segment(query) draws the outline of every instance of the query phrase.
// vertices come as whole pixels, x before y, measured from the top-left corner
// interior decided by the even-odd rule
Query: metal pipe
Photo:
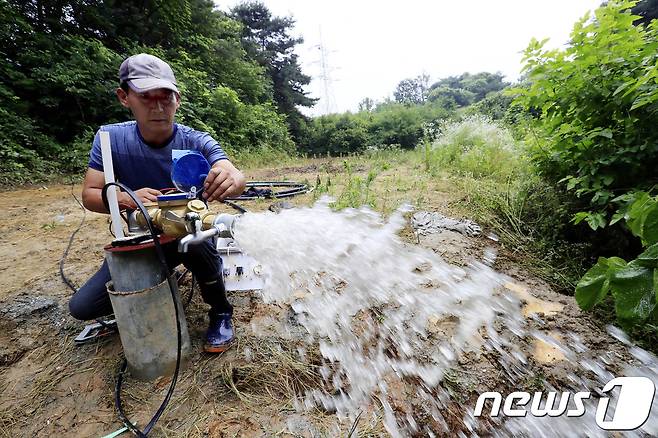
[[[175,282],[171,282],[174,288],[175,304],[172,298],[171,285],[151,243],[134,245],[127,247],[106,247],[106,257],[112,280],[107,286],[128,367],[133,377],[143,380],[152,380],[159,376],[171,374],[177,366],[177,323],[181,331],[181,358],[185,359],[191,347],[187,325]],[[176,313],[180,319],[176,323]]]
[[[180,239],[178,247],[178,252],[186,253],[188,249],[189,245],[197,244],[205,240],[213,237],[219,235],[219,230],[216,228],[212,228],[204,231],[199,231],[195,233],[187,235]]]

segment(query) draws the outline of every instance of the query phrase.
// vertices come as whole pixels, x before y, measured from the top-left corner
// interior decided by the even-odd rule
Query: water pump
[[[190,352],[190,342],[184,314],[177,291],[176,282],[168,277],[168,270],[163,268],[163,260],[158,256],[152,228],[162,233],[157,239],[161,245],[178,238],[178,252],[187,252],[189,246],[214,238],[223,262],[223,276],[227,290],[261,289],[263,282],[259,275],[261,271],[257,263],[241,252],[233,240],[233,228],[237,216],[229,214],[212,212],[199,196],[210,167],[204,156],[197,152],[175,150],[172,154],[172,181],[179,191],[158,196],[157,202],[146,203],[128,216],[128,235],[114,240],[105,250],[112,281],[108,288],[128,367],[134,377],[145,380],[150,380],[162,375],[170,375],[180,360],[177,348],[171,341],[181,334],[181,350],[183,358]]]
[[[155,226],[167,236],[181,239],[179,245],[179,252],[186,252],[189,245],[218,236],[228,238],[232,238],[232,226],[235,216],[226,214],[216,214],[210,211],[205,203],[198,198],[209,170],[210,166],[204,156],[197,152],[184,150],[173,150],[172,155],[172,180],[178,192],[171,193],[158,196],[157,202],[143,204],[147,209],[149,218]],[[128,221],[129,233],[133,235],[147,232],[147,219],[138,209],[130,214]]]
[[[150,220],[166,236],[179,239],[178,248],[180,252],[187,252],[189,246],[212,238],[222,259],[224,284],[227,291],[261,290],[263,286],[262,267],[252,258],[244,254],[233,238],[233,231],[238,215],[212,212],[199,197],[203,183],[210,169],[210,164],[199,152],[173,150],[172,155],[172,181],[178,191],[158,196],[156,203],[144,203]],[[128,216],[129,240],[141,235],[147,234],[147,219],[138,209]]]

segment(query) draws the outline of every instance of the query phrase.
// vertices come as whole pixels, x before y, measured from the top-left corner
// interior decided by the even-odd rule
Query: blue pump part
[[[173,161],[171,175],[172,182],[177,189],[183,192],[188,193],[192,191],[192,187],[196,187],[196,195],[200,194],[203,190],[203,184],[210,170],[210,165],[204,156],[200,153],[196,151],[186,150],[172,150],[172,159]]]
[[[170,201],[185,200],[190,198],[187,193],[172,193],[170,194],[169,194],[157,196],[157,201],[159,202]]]

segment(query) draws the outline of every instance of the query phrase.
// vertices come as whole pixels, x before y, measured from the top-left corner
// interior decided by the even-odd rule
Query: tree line
[[[154,54],[168,61],[176,73],[183,97],[177,121],[211,133],[230,151],[257,151],[265,147],[293,153],[304,119],[298,106],[312,106],[314,102],[302,89],[311,79],[302,72],[293,48],[302,40],[291,36],[294,19],[276,17],[260,2],[241,4],[227,13],[217,10],[212,0],[147,0],[138,3],[122,0],[1,0],[0,6],[0,100],[0,177],[3,183],[18,183],[55,172],[77,172],[85,168],[91,137],[99,125],[128,119],[129,115],[115,100],[118,65],[128,56],[142,52]]]
[[[316,102],[303,89],[312,79],[302,72],[295,49],[303,40],[292,35],[293,17],[276,17],[261,2],[241,3],[226,14],[217,9],[211,0],[148,0],[138,3],[122,0],[1,0],[0,5],[0,36],[4,42],[0,52],[0,184],[14,184],[46,178],[54,173],[76,173],[85,169],[90,141],[98,126],[131,117],[115,100],[118,66],[127,56],[142,52],[151,53],[168,61],[176,72],[183,98],[177,121],[211,133],[231,153],[259,153],[264,150],[282,153],[330,154],[357,153],[371,147],[414,147],[423,136],[425,125],[446,117],[456,110],[482,100],[486,95],[507,85],[500,74],[480,73],[447,78],[431,84],[427,75],[401,81],[393,93],[395,99],[381,102],[365,99],[359,112],[308,119],[300,112],[299,107],[312,107]]]
[[[312,79],[302,72],[295,49],[303,40],[292,35],[293,17],[276,17],[261,2],[241,3],[227,13],[218,10],[211,0],[147,0],[137,3],[124,0],[0,0],[0,36],[4,43],[0,49],[0,184],[14,184],[41,179],[57,173],[77,173],[85,169],[91,139],[98,126],[128,119],[129,112],[116,103],[117,71],[122,59],[142,51],[158,56],[172,64],[183,96],[177,120],[194,128],[209,132],[233,155],[275,151],[285,154],[327,154],[357,153],[369,148],[391,147],[412,148],[423,138],[426,126],[451,115],[457,110],[478,102],[508,85],[499,73],[464,74],[430,83],[428,75],[402,80],[393,92],[394,98],[378,102],[365,98],[358,113],[335,114],[312,119],[305,117],[298,108],[314,106],[315,102],[303,89]]]
[[[369,149],[393,148],[412,149],[425,139],[432,139],[433,134],[441,120],[455,117],[460,112],[476,110],[497,119],[505,117],[512,99],[503,95],[502,91],[510,85],[501,73],[480,72],[475,74],[467,73],[440,79],[430,84],[429,75],[425,74],[400,81],[393,92],[393,99],[388,98],[378,103],[371,98],[365,98],[359,103],[357,112],[321,116],[308,121],[300,147],[305,152],[311,154],[340,154],[359,153]]]

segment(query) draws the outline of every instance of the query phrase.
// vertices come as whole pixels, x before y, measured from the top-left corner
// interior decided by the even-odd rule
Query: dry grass
[[[239,340],[237,347],[239,356],[241,360],[224,363],[221,372],[221,376],[224,383],[234,395],[247,405],[257,405],[267,401],[273,401],[282,406],[292,408],[291,401],[304,395],[308,391],[322,387],[322,379],[317,370],[322,358],[318,350],[307,351],[303,361],[299,356],[295,346],[290,341],[279,338],[262,338],[248,337]]]
[[[232,348],[218,356],[211,356],[200,353],[200,345],[193,345],[193,353],[186,368],[180,374],[174,396],[154,431],[160,436],[212,436],[213,424],[243,425],[247,422],[260,425],[261,435],[272,435],[277,426],[284,434],[287,426],[279,424],[291,415],[303,415],[312,424],[323,430],[326,422],[335,428],[336,418],[318,411],[301,414],[296,412],[294,402],[311,389],[322,388],[323,382],[317,370],[322,358],[318,350],[306,348],[303,360],[299,355],[296,341],[275,336],[262,337],[254,335],[249,328],[249,317],[238,310],[236,324],[238,335]],[[125,382],[122,398],[125,411],[130,418],[145,425],[163,398],[170,383],[169,377],[150,382],[141,382],[128,378]],[[205,307],[200,304],[200,297],[196,295],[187,311],[189,325],[199,318],[205,321]]]
[[[35,364],[41,365],[25,373],[23,378],[5,382],[1,394],[2,406],[0,410],[0,433],[4,436],[17,436],[11,431],[22,430],[32,425],[33,421],[32,415],[47,410],[49,405],[59,396],[73,394],[73,388],[65,383],[78,376],[93,374],[104,374],[112,359],[101,355],[86,357],[75,346],[71,337],[67,336],[57,339],[53,343],[47,343],[36,348],[22,358],[20,363]],[[47,335],[42,328],[41,338],[45,339]]]

